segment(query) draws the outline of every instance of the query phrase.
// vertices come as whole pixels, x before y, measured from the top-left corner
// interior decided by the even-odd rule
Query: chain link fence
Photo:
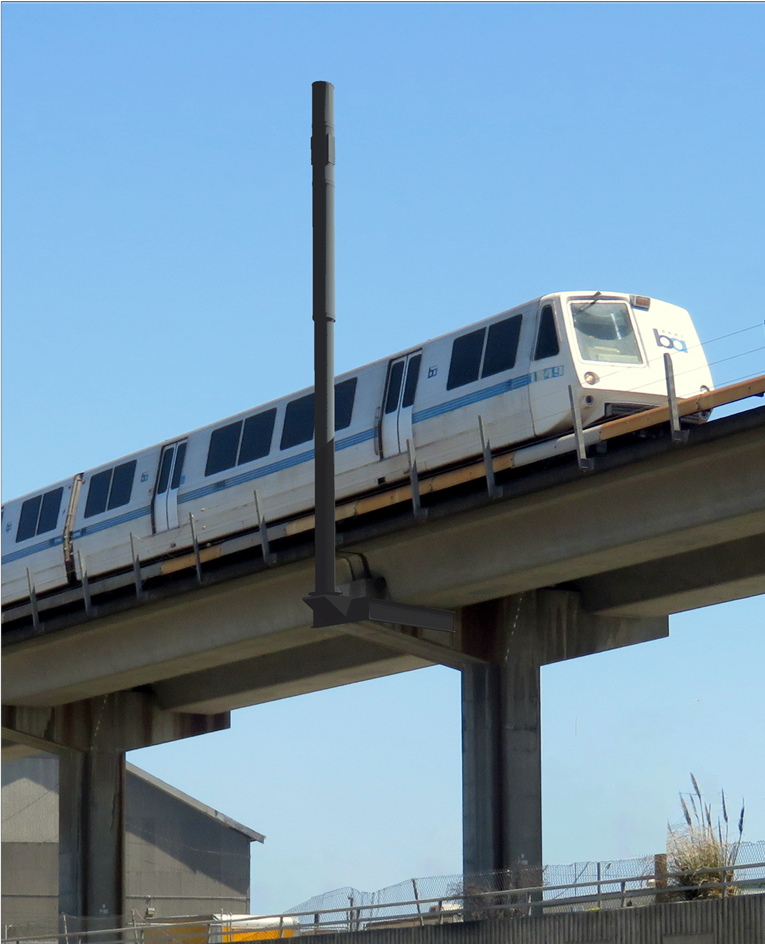
[[[278,938],[377,928],[402,928],[485,919],[510,919],[543,913],[589,911],[635,907],[694,897],[694,890],[726,896],[765,893],[765,841],[741,844],[736,850],[735,863],[676,876],[667,870],[667,858],[664,854],[639,858],[536,867],[522,866],[504,871],[410,879],[370,893],[347,887],[316,896],[280,914],[267,916],[224,914],[148,919],[134,912],[129,916],[80,919],[62,916],[59,932],[33,925],[5,925],[3,941],[30,944],[227,944],[269,937]]]
[[[540,868],[520,866],[512,870],[409,879],[373,892],[367,892],[351,887],[340,888],[314,897],[295,906],[284,913],[299,915],[302,930],[320,933],[336,930],[359,930],[364,928],[400,926],[470,920],[492,916],[512,917],[534,912],[534,902],[544,902],[544,913],[594,910],[604,908],[637,907],[664,900],[671,894],[672,880],[666,878],[666,857],[650,855],[637,858],[550,865]],[[739,866],[765,862],[765,841],[740,844],[735,864]],[[739,873],[748,883],[736,890],[742,894],[765,891],[765,864]],[[655,894],[645,894],[648,889],[657,889]],[[513,896],[513,889],[524,890]]]

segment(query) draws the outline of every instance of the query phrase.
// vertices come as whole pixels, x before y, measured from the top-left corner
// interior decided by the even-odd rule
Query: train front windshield
[[[582,358],[591,361],[606,361],[614,363],[643,363],[627,304],[619,301],[597,300],[599,301],[571,301],[571,309],[578,343]]]

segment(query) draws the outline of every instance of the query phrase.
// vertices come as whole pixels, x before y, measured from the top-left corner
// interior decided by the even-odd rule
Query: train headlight
[[[598,375],[591,371],[589,371],[584,374],[584,379],[588,384],[592,385],[598,382],[599,378]]]

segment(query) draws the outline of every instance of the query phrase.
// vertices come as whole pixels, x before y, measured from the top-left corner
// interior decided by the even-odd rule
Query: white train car
[[[343,375],[336,379],[336,447],[337,493],[340,498],[383,487],[408,475],[410,442],[421,472],[458,462],[480,452],[479,415],[494,448],[556,439],[572,428],[568,385],[572,384],[585,426],[666,402],[665,352],[672,356],[678,397],[689,397],[712,387],[711,374],[690,317],[685,309],[644,296],[584,291],[548,295]],[[262,514],[271,522],[310,510],[313,504],[313,392],[307,389],[134,454],[10,502],[3,509],[3,590],[6,604],[29,597],[31,585],[39,595],[81,580],[83,565],[91,578],[130,567],[135,558],[150,561],[192,546],[191,515],[202,544],[258,526],[253,493],[256,488]]]

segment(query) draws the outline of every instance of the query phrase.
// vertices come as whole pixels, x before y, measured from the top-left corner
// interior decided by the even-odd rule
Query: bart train
[[[619,293],[583,291],[550,294],[337,377],[335,388],[337,496],[342,498],[388,485],[408,475],[410,442],[421,474],[480,453],[478,430],[479,415],[494,449],[558,439],[573,428],[568,386],[572,386],[585,426],[666,402],[665,352],[672,355],[678,396],[689,397],[712,387],[711,375],[690,316],[684,309],[652,298]],[[90,578],[131,567],[136,540],[144,562],[192,547],[190,515],[194,516],[206,544],[258,527],[252,489],[257,488],[260,508],[271,523],[313,508],[313,392],[309,388],[106,464],[7,503],[2,510],[3,591],[6,604],[52,591],[81,581],[83,561]]]

